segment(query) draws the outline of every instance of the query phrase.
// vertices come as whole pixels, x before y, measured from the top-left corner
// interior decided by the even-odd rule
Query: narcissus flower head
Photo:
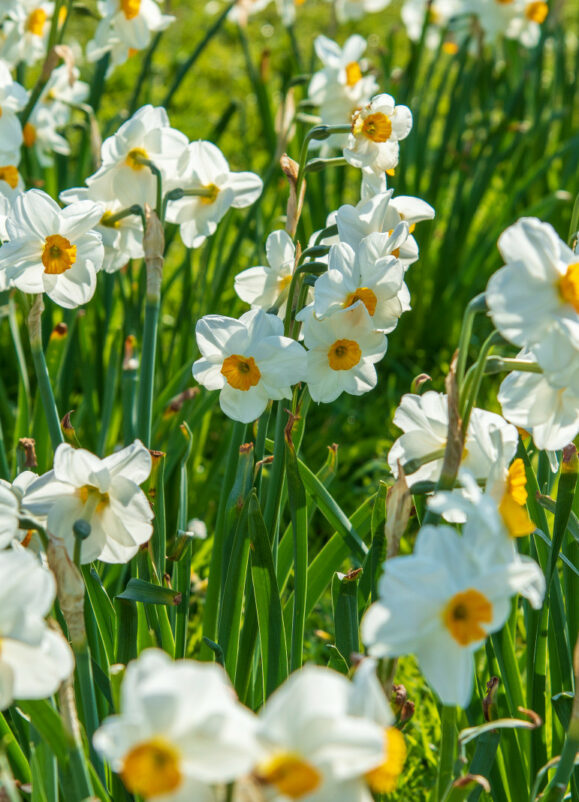
[[[186,190],[200,191],[205,194],[188,196],[170,202],[167,211],[167,220],[179,224],[182,241],[189,247],[197,248],[210,236],[214,233],[219,222],[230,208],[243,208],[254,203],[261,194],[263,183],[257,174],[249,172],[232,172],[220,149],[209,141],[191,142],[183,153],[178,163],[176,176],[173,181],[173,186]]]
[[[303,802],[322,802],[337,798],[345,802],[369,802],[372,798],[364,777],[383,764],[385,755],[384,722],[368,714],[364,707],[372,707],[372,713],[376,713],[374,699],[363,698],[345,677],[327,668],[307,666],[293,674],[268,700],[259,715],[257,736],[262,747],[262,754],[255,771],[268,796],[279,802],[299,799]]]
[[[102,268],[104,253],[101,237],[93,228],[103,214],[100,205],[87,201],[72,204],[65,209],[61,209],[47,194],[39,190],[29,190],[16,198],[6,221],[7,241],[0,250],[0,272],[4,273],[6,283],[28,293],[45,293],[54,301],[64,308],[74,308],[87,302],[92,298],[96,285],[96,272]]]
[[[304,342],[307,348],[307,379],[310,395],[314,401],[328,403],[335,400],[344,392],[354,395],[361,395],[376,387],[377,376],[374,364],[382,359],[386,351],[387,341],[384,334],[375,330],[366,307],[362,300],[357,300],[353,305],[335,312],[325,319],[317,319],[312,307],[306,308],[300,316],[303,321]]]
[[[173,661],[165,652],[149,648],[127,667],[122,683],[120,714],[107,718],[94,735],[95,748],[119,775],[128,790],[146,799],[168,802],[185,802],[193,799],[200,802],[216,802],[215,785],[230,782],[249,772],[257,757],[258,749],[254,736],[256,723],[253,714],[239,703],[224,670],[219,665],[188,660]]]
[[[76,449],[67,444],[62,444],[56,449],[53,470],[42,476],[29,486],[24,501],[25,507],[35,514],[47,515],[47,529],[52,537],[63,542],[72,559],[75,549],[75,538],[73,527],[78,520],[85,520],[90,526],[90,534],[82,543],[80,555],[83,565],[96,559],[110,563],[127,563],[136,553],[140,545],[148,541],[151,536],[153,512],[146,496],[139,486],[148,478],[151,470],[151,454],[137,439],[133,444],[101,460],[83,448]]]
[[[356,253],[347,243],[339,243],[332,246],[329,253],[328,270],[316,282],[315,289],[314,312],[318,319],[327,317],[339,310],[352,307],[357,301],[361,301],[372,319],[372,324],[377,331],[388,333],[395,328],[402,313],[410,309],[410,295],[404,280],[404,270],[402,264],[392,253],[390,238],[387,234],[374,233],[363,239]]]
[[[267,266],[258,266],[249,268],[239,273],[235,277],[234,288],[237,294],[242,300],[266,311],[278,303],[278,313],[283,320],[286,307],[286,297],[292,277],[295,265],[295,246],[290,236],[283,230],[273,232],[268,236],[266,244]]]
[[[239,320],[218,315],[204,316],[196,326],[197,343],[203,357],[193,364],[193,377],[210,390],[220,390],[220,404],[224,413],[235,420],[247,423],[259,417],[265,409],[269,399],[291,398],[291,386],[306,379],[306,355],[302,345],[283,335],[283,323],[276,315],[268,314],[258,308],[245,313]]]
[[[545,585],[541,570],[532,560],[519,558],[508,538],[480,525],[485,519],[477,515],[476,526],[469,528],[468,519],[463,535],[447,525],[422,527],[417,537],[413,555],[387,559],[379,588],[379,600],[370,607],[362,620],[361,634],[371,656],[388,657],[414,653],[426,678],[444,704],[466,707],[470,701],[473,685],[473,654],[483,643],[487,635],[500,629],[510,613],[510,597],[516,593],[527,594],[534,606],[540,606]]]
[[[398,141],[407,137],[412,127],[412,115],[407,106],[395,105],[394,98],[387,94],[381,94],[376,96],[365,106],[354,113],[352,119],[352,126],[347,145],[344,149],[344,157],[352,165],[359,168],[367,167],[378,173],[393,169],[398,164],[399,156]]]

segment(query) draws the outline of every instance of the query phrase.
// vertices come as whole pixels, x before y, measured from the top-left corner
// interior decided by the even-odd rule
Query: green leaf
[[[279,591],[277,583],[271,547],[255,489],[250,497],[249,508],[249,530],[251,553],[251,570],[260,637],[264,682],[264,700],[286,679],[288,671],[286,639]]]
[[[171,589],[160,586],[139,578],[131,578],[128,583],[124,591],[114,598],[128,601],[139,602],[147,604],[155,604],[177,606],[181,600],[181,594]]]
[[[20,700],[15,702],[22,712],[26,715],[56,756],[59,762],[65,764],[68,759],[72,742],[57,711],[53,708],[47,700]]]
[[[358,607],[357,603],[358,591],[358,582],[361,569],[355,569],[347,574],[335,573],[332,582],[332,599],[335,630],[336,646],[348,666],[351,666],[351,654],[359,652],[358,615]]]
[[[466,728],[460,731],[459,736],[459,743],[463,746],[482,735],[497,729],[515,729],[519,728],[523,729],[532,730],[542,726],[542,722],[538,717],[531,717],[531,720],[527,720],[511,718],[498,719],[478,726]],[[531,716],[531,711],[521,711],[526,713]]]

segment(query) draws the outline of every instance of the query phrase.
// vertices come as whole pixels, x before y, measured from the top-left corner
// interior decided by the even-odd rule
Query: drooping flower
[[[331,403],[344,392],[354,395],[362,395],[375,387],[377,382],[375,363],[382,359],[386,351],[387,341],[384,334],[375,330],[370,316],[363,302],[359,299],[354,305],[336,312],[324,319],[317,319],[311,306],[302,314],[304,339],[307,349],[307,381],[310,394],[315,402]]]
[[[291,398],[291,385],[306,380],[306,355],[302,345],[283,335],[283,322],[277,317],[258,308],[245,313],[238,320],[218,315],[208,315],[201,319],[196,325],[196,338],[202,357],[193,364],[193,374],[196,380],[210,390],[220,390],[220,404],[224,413],[235,420],[247,423],[259,417],[265,409],[270,399]]]
[[[410,309],[410,294],[404,280],[404,270],[402,264],[392,253],[390,237],[386,234],[374,233],[363,239],[356,253],[348,244],[341,242],[331,247],[329,254],[328,271],[318,278],[315,285],[315,298],[313,306],[316,317],[320,319],[331,315],[339,310],[350,307],[358,301],[362,301],[372,320],[372,325],[377,330],[388,334],[395,328],[402,313]]]
[[[448,400],[446,395],[430,390],[421,395],[404,394],[392,420],[404,432],[393,444],[388,455],[388,463],[394,475],[398,476],[398,461],[403,465],[411,460],[419,462],[431,455],[430,459],[406,477],[409,487],[420,481],[438,481],[448,432]],[[508,462],[514,457],[518,441],[518,434],[515,426],[508,424],[500,415],[477,408],[473,408],[470,419],[460,468],[469,470],[477,480],[486,480],[498,455],[496,437],[502,445],[503,456]]]
[[[199,195],[187,196],[169,203],[167,211],[167,220],[179,224],[181,237],[187,247],[197,248],[210,236],[214,233],[219,222],[230,208],[243,208],[254,203],[261,194],[263,183],[257,174],[249,172],[231,172],[224,156],[216,146],[209,142],[199,141],[190,143],[180,158],[174,182],[179,188],[190,191],[200,191]]]
[[[101,197],[120,202],[125,208],[135,204],[156,206],[157,179],[145,162],[150,161],[160,170],[165,188],[175,179],[178,162],[188,144],[186,136],[179,131],[170,127],[168,115],[164,108],[145,105],[125,122],[114,135],[105,140],[102,146],[102,164],[98,171],[86,180],[87,186]]]
[[[286,300],[282,300],[283,296],[287,294],[295,266],[295,246],[290,236],[283,229],[270,233],[265,244],[268,265],[249,268],[235,275],[234,288],[238,296],[244,301],[267,311],[279,302],[278,314],[283,318],[286,307]]]
[[[39,190],[29,190],[16,198],[6,221],[7,240],[0,249],[0,273],[4,274],[6,285],[16,287],[26,293],[46,293],[51,299],[64,308],[74,308],[87,302],[92,298],[96,285],[96,272],[102,268],[104,253],[100,235],[92,229],[102,215],[102,208],[97,204],[86,201],[75,203],[63,210],[45,193]]]
[[[127,563],[151,536],[153,512],[146,496],[139,486],[148,478],[151,470],[151,458],[149,452],[137,439],[133,444],[105,458],[101,459],[84,449],[62,444],[55,450],[53,470],[42,476],[29,486],[24,498],[24,506],[34,514],[47,516],[47,529],[51,537],[63,541],[71,559],[74,555],[76,539],[72,528],[78,520],[85,520],[90,526],[90,535],[81,543],[80,562],[85,564],[97,559],[109,563]]]
[[[412,115],[407,106],[396,106],[393,97],[387,94],[381,94],[374,97],[367,105],[355,112],[352,118],[352,126],[347,145],[344,149],[344,157],[352,165],[359,168],[367,167],[378,173],[390,170],[397,166],[399,158],[399,141],[407,137],[412,127]]]
[[[253,714],[239,703],[225,672],[219,665],[188,660],[173,661],[165,652],[149,648],[128,665],[122,682],[120,713],[106,719],[94,736],[95,748],[119,775],[128,791],[149,800],[164,802],[215,802],[217,798],[213,786],[230,782],[247,773],[254,764],[258,750],[254,735],[256,723]]]
[[[111,52],[111,67],[122,64],[134,53],[145,48],[151,43],[152,34],[165,30],[176,18],[162,13],[156,0],[99,0],[98,6],[99,12],[103,18],[97,27],[94,38],[87,44],[87,56],[89,61],[97,61],[107,53]]]
[[[379,587],[379,600],[370,607],[362,620],[361,633],[370,655],[381,658],[413,653],[417,657],[421,670],[444,704],[466,707],[471,699],[473,684],[473,655],[489,634],[499,630],[508,618],[511,609],[510,598],[516,593],[527,595],[534,607],[540,607],[545,586],[544,578],[538,566],[532,560],[519,558],[509,545],[509,553],[502,545],[510,540],[504,536],[500,542],[491,526],[484,529],[484,518],[477,516],[475,528],[469,529],[466,525],[463,535],[447,525],[422,527],[418,534],[413,555],[387,559]]]
[[[41,699],[52,695],[60,685],[73,672],[74,662],[71,650],[63,636],[47,626],[44,619],[51,609],[55,598],[56,588],[53,575],[42,566],[34,554],[20,547],[0,551],[0,644],[0,710],[4,710],[16,699]]]
[[[330,669],[314,666],[306,666],[293,674],[267,701],[258,718],[257,736],[262,747],[262,755],[254,772],[270,797],[277,802],[300,799],[304,802],[325,802],[332,799],[339,799],[343,802],[369,802],[372,798],[364,777],[383,764],[385,747],[384,725],[355,708],[352,685],[345,677]],[[366,705],[373,704],[366,698]]]

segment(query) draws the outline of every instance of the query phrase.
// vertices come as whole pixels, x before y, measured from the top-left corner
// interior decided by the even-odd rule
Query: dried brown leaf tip
[[[26,469],[34,469],[38,467],[38,465],[35,447],[35,438],[24,437],[19,439],[18,443],[18,447],[24,454],[24,460],[23,464]]]
[[[299,193],[299,199],[297,187],[299,172],[299,164],[284,153],[280,159],[281,168],[288,180],[290,193],[288,200],[287,209],[286,230],[290,236],[294,236],[297,229],[297,225],[300,217],[304,199],[306,184],[305,180],[302,181]]]

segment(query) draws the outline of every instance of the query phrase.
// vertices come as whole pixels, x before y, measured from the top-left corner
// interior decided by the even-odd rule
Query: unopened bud
[[[392,684],[392,696],[391,700],[392,706],[396,712],[401,711],[405,704],[407,700],[407,690],[403,684]]]
[[[413,717],[415,713],[415,704],[412,700],[407,700],[402,707],[400,714],[400,722],[405,723]]]
[[[563,473],[579,473],[579,460],[576,446],[572,443],[571,443],[563,448],[562,459],[562,465],[561,469]]]
[[[24,437],[19,439],[18,446],[19,451],[23,452],[24,457],[23,462],[23,468],[33,469],[38,467],[37,458],[35,448],[35,442],[34,438]]]

